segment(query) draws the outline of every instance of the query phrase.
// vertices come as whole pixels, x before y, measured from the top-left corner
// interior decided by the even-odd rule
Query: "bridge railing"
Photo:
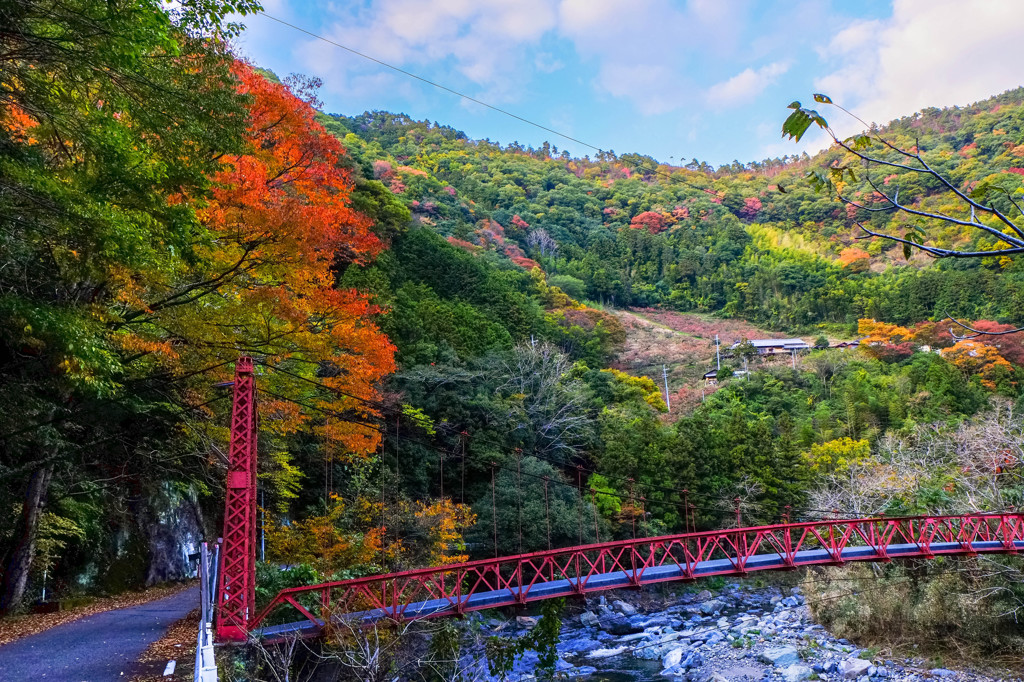
[[[400,620],[456,615],[466,612],[602,590],[723,575],[744,575],[752,571],[793,569],[803,566],[843,563],[847,561],[887,561],[895,558],[984,553],[1011,553],[1024,548],[1024,513],[986,513],[960,516],[928,516],[885,518],[832,519],[634,539],[563,548],[282,590],[249,624],[250,630],[258,628],[278,609],[289,606],[308,620],[315,631],[335,619]]]

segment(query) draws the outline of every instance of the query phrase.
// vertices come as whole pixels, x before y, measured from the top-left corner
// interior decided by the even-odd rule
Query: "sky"
[[[812,103],[812,93],[823,92],[866,121],[882,123],[930,106],[966,105],[1024,84],[1024,8],[1019,0],[366,0],[360,1],[263,0],[264,13],[600,149],[651,155],[663,163],[683,164],[694,158],[716,165],[752,161],[823,148],[825,137],[809,134],[800,145],[781,139],[780,128],[792,100]],[[368,110],[387,110],[452,126],[475,139],[539,146],[545,141],[578,157],[595,150],[473,103],[257,14],[243,19],[248,28],[236,45],[241,55],[283,77],[295,73],[323,79],[319,96],[326,112],[353,115]],[[839,111],[818,107],[842,136],[863,127]]]

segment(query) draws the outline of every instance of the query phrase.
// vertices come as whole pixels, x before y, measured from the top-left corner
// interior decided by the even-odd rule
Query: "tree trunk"
[[[10,554],[10,560],[2,578],[0,598],[0,616],[13,612],[20,606],[24,596],[32,563],[34,559],[40,518],[45,504],[47,492],[52,473],[52,466],[48,465],[35,471],[29,479],[15,536],[17,540]]]

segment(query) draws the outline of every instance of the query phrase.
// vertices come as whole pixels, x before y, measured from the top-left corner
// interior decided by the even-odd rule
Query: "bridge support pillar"
[[[222,550],[217,593],[216,636],[219,641],[244,641],[248,634],[248,623],[255,615],[255,596],[256,460],[257,422],[255,384],[252,358],[242,356],[238,359],[235,372]]]

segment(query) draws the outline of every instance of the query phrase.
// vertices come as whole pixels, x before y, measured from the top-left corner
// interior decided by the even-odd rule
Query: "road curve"
[[[149,645],[160,638],[171,625],[199,606],[199,588],[195,587],[159,600],[140,605],[100,613],[0,646],[0,682],[19,682],[29,680],[44,680],[48,682],[102,682],[127,680],[136,661]]]

